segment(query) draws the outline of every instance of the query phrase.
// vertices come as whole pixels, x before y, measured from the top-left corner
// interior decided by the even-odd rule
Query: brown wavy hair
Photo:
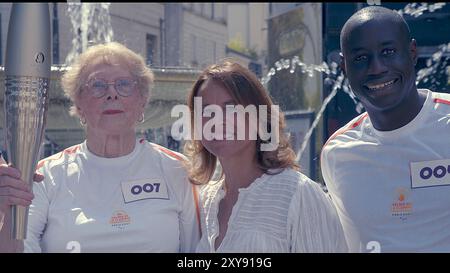
[[[266,105],[268,110],[267,125],[268,132],[272,130],[271,121],[271,107],[273,103],[268,93],[263,86],[254,73],[237,63],[229,61],[225,61],[220,63],[209,66],[200,74],[189,93],[187,102],[190,110],[191,126],[191,132],[194,133],[194,99],[198,94],[199,90],[203,83],[209,79],[213,79],[227,90],[236,103],[244,106],[253,105],[257,106],[262,105]],[[287,168],[299,169],[298,164],[294,161],[296,156],[290,145],[287,135],[284,133],[285,125],[284,115],[280,112],[279,115],[279,144],[277,149],[273,151],[261,151],[260,147],[263,142],[258,134],[256,142],[256,155],[258,167],[266,174],[276,174]],[[187,164],[190,182],[197,184],[204,184],[210,181],[213,177],[217,162],[217,157],[208,151],[202,144],[200,140],[195,140],[192,135],[191,140],[186,142],[184,148],[184,152],[190,160]],[[282,169],[278,172],[270,172],[269,169]]]

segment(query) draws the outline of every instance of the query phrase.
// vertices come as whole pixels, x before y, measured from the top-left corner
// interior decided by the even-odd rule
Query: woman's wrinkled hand
[[[14,205],[29,206],[31,203],[34,197],[31,186],[27,183],[20,179],[21,174],[20,171],[13,167],[8,165],[2,157],[0,157],[0,231],[2,226],[5,214],[10,208],[10,206]],[[33,180],[36,182],[41,182],[44,178],[44,176],[36,172],[34,175]]]

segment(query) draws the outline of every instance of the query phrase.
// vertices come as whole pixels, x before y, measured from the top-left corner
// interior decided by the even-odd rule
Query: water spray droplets
[[[450,52],[450,43],[440,46],[438,51],[433,54],[431,58],[426,61],[426,67],[418,71],[417,74],[416,84],[419,84],[420,82],[427,83],[430,81],[430,83],[436,83],[435,77],[430,78],[431,76],[435,76],[440,73],[446,73],[449,69],[447,65],[449,61],[450,57],[442,58],[448,52]]]
[[[71,21],[73,34],[72,44],[72,48],[66,58],[65,63],[68,64],[72,63],[75,57],[84,51],[89,45],[104,42],[109,42],[113,41],[113,31],[111,25],[110,15],[109,11],[110,3],[91,3],[69,2],[68,5],[68,13]]]
[[[327,74],[333,73],[336,74],[337,72],[337,64],[335,64],[330,68],[327,63],[323,62],[323,63],[319,65],[311,64],[309,65],[301,62],[299,56],[295,56],[291,59],[282,59],[276,62],[275,62],[274,66],[269,71],[266,76],[261,79],[262,85],[266,85],[277,72],[277,71],[288,70],[289,68],[289,73],[294,74],[297,68],[297,67],[302,74],[307,74],[308,77],[314,77],[314,73],[315,71]]]
[[[446,3],[441,2],[439,3],[432,4],[424,3],[411,3],[406,5],[402,10],[398,10],[397,12],[401,15],[402,15],[406,14],[417,18],[418,17],[422,15],[425,11],[433,12],[439,9],[440,9],[446,5]]]

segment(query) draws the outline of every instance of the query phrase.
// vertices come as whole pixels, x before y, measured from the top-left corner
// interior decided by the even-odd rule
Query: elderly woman
[[[191,130],[195,130],[194,123],[195,111],[203,112],[202,124],[195,126],[202,128],[203,135],[200,140],[195,140],[187,143],[186,152],[191,158],[190,180],[205,185],[200,193],[202,231],[203,235],[197,248],[197,252],[347,252],[347,247],[342,228],[335,209],[331,201],[317,184],[298,171],[294,153],[289,144],[287,137],[283,134],[285,125],[283,116],[272,110],[272,101],[255,75],[239,64],[226,61],[209,67],[202,72],[190,93],[188,102],[191,112]],[[211,120],[208,107],[213,105],[221,109],[239,106],[244,107],[253,106],[257,108],[262,105],[268,106],[267,116],[261,111],[255,119],[250,117],[241,120],[228,116],[221,122],[223,130],[215,128],[214,132],[207,132],[208,124]],[[269,130],[278,132],[279,137],[272,147],[264,146],[268,140],[259,133],[251,132],[264,123]],[[222,178],[217,181],[211,181],[218,160],[223,171]],[[201,99],[202,109],[196,108],[195,99]],[[278,120],[273,124],[271,115],[278,115]],[[239,121],[246,126],[239,127]]]
[[[153,74],[145,65],[143,58],[119,43],[106,43],[91,47],[81,55],[62,79],[62,87],[73,103],[71,113],[77,116],[86,129],[86,141],[43,160],[38,165],[38,173],[34,179],[44,181],[33,185],[34,196],[20,177],[17,170],[4,164],[0,166],[0,209],[6,216],[0,247],[4,251],[20,250],[24,247],[25,252],[193,252],[199,238],[195,187],[188,182],[181,155],[146,141],[136,139],[135,132],[136,124],[144,120],[144,111],[149,98],[150,86],[153,81]],[[28,234],[25,242],[11,242],[9,238],[9,204],[30,205],[28,224]]]

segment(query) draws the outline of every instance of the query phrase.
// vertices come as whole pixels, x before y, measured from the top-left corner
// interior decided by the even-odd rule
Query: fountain
[[[427,67],[419,70],[417,73],[417,77],[416,84],[418,84],[421,82],[426,83],[430,80],[431,85],[436,83],[436,77],[442,74],[446,73],[450,83],[450,66],[446,66],[450,59],[450,57],[446,57],[442,62],[442,57],[446,52],[450,52],[450,43],[439,46],[439,50],[434,53],[426,62]],[[429,79],[432,74],[434,76],[430,79]]]
[[[71,21],[73,34],[72,47],[65,60],[65,64],[70,64],[77,55],[86,50],[88,45],[103,42],[109,42],[113,41],[113,31],[111,25],[109,10],[110,3],[90,3],[68,2],[68,13]]]
[[[437,3],[433,4],[425,3],[409,3],[402,9],[397,11],[400,15],[404,15],[405,14],[410,15],[417,18],[418,17],[422,15],[426,11],[433,12],[439,9],[440,9],[446,5],[446,3]]]

